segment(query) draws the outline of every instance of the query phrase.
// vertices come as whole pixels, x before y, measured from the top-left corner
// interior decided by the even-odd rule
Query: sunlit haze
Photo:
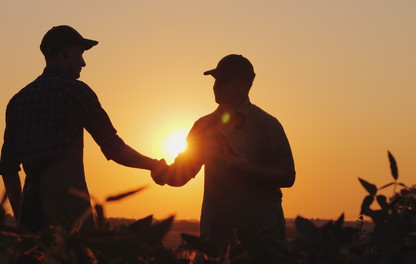
[[[186,142],[186,138],[190,128],[182,127],[175,127],[177,128],[172,128],[164,132],[164,134],[158,142],[160,148],[160,152],[161,156],[165,158],[169,165],[174,161],[175,157],[180,153],[186,150],[187,145]]]
[[[4,131],[6,106],[11,97],[43,71],[44,59],[39,49],[41,38],[53,25],[69,24],[85,37],[98,40],[99,44],[84,53],[86,65],[79,78],[94,90],[122,140],[144,155],[172,162],[183,147],[185,137],[195,121],[216,109],[212,77],[203,75],[204,71],[214,68],[222,57],[230,53],[242,54],[253,62],[256,78],[249,95],[252,102],[274,116],[282,123],[292,147],[297,174],[294,186],[283,190],[283,206],[286,217],[297,217],[336,219],[342,212],[349,220],[358,218],[361,203],[366,193],[358,181],[358,176],[379,186],[391,181],[387,150],[391,151],[399,165],[399,181],[410,185],[415,183],[416,163],[416,1],[365,0],[357,1],[309,0],[276,0],[272,1],[226,0],[197,1],[193,0],[115,1],[90,0],[56,1],[49,0],[27,1],[4,0],[0,9],[1,54],[0,59],[0,134]],[[174,214],[180,219],[199,219],[202,200],[204,179],[203,170],[183,188],[154,185],[148,171],[124,167],[106,159],[89,134],[85,132],[84,161],[89,192],[102,202],[105,197],[147,185],[147,189],[133,196],[104,206],[108,216],[138,218],[152,214],[158,219]],[[390,196],[393,190],[387,189],[384,193]],[[5,190],[0,183],[0,193]]]

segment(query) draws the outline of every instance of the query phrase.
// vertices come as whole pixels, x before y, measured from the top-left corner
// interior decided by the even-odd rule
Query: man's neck
[[[249,98],[247,97],[237,103],[233,104],[223,104],[219,105],[219,108],[221,112],[227,112],[232,115],[236,112],[240,111],[241,109],[244,113],[245,112],[244,109],[248,109],[247,108],[250,103]]]

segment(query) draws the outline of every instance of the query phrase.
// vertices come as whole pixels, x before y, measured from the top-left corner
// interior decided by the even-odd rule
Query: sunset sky
[[[93,88],[123,140],[142,154],[172,162],[174,158],[169,152],[170,138],[183,139],[196,119],[213,111],[216,107],[212,91],[213,78],[201,73],[213,68],[222,57],[231,53],[241,54],[250,59],[254,66],[257,76],[250,94],[251,101],[279,119],[284,127],[292,147],[297,173],[297,180],[292,188],[283,190],[283,204],[286,217],[302,217],[334,219],[344,212],[349,220],[357,219],[362,199],[366,193],[356,178],[361,177],[380,186],[391,181],[387,150],[393,152],[399,167],[399,180],[409,185],[416,183],[416,1],[412,0],[387,1],[383,0],[342,1],[338,0],[261,0],[257,1],[239,0],[149,0],[145,1],[133,0],[111,1],[102,0],[40,1],[3,0],[0,9],[0,134],[4,131],[6,105],[12,96],[41,73],[44,66],[44,60],[39,48],[41,38],[52,26],[65,24],[73,26],[85,37],[98,40],[99,44],[84,54],[87,66],[83,69],[80,79]],[[115,203],[105,205],[107,216],[137,218],[152,214],[159,219],[174,214],[180,219],[199,219],[203,190],[203,172],[182,188],[156,186],[147,171],[124,167],[106,159],[88,133],[85,134],[84,162],[90,194],[101,202],[108,196],[148,185],[143,192]],[[384,194],[391,195],[393,190],[389,189]],[[0,193],[5,191],[0,183]]]

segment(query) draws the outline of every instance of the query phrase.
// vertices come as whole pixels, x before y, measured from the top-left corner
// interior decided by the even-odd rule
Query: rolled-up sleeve
[[[93,138],[100,147],[103,153],[108,160],[113,159],[114,153],[118,153],[119,149],[126,147],[124,141],[117,135],[117,131],[113,126],[109,117],[101,105],[95,93],[89,86],[82,82],[77,82],[80,84],[72,90],[70,101],[71,107],[75,116],[86,130],[90,133]]]

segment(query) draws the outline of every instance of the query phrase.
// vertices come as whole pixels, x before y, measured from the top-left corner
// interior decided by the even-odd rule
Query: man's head
[[[47,64],[60,67],[72,77],[76,79],[79,78],[81,68],[86,65],[82,55],[84,51],[89,49],[98,44],[98,41],[86,39],[79,34],[76,30],[69,26],[62,25],[60,26],[56,26],[49,30],[44,36],[40,45],[40,49],[45,57]]]
[[[249,60],[241,55],[232,54],[226,56],[220,60],[216,68],[205,72],[204,75],[212,75],[215,79],[214,89],[215,99],[217,103],[232,106],[236,106],[244,100],[248,98],[248,94],[255,77],[255,73],[252,65]]]

